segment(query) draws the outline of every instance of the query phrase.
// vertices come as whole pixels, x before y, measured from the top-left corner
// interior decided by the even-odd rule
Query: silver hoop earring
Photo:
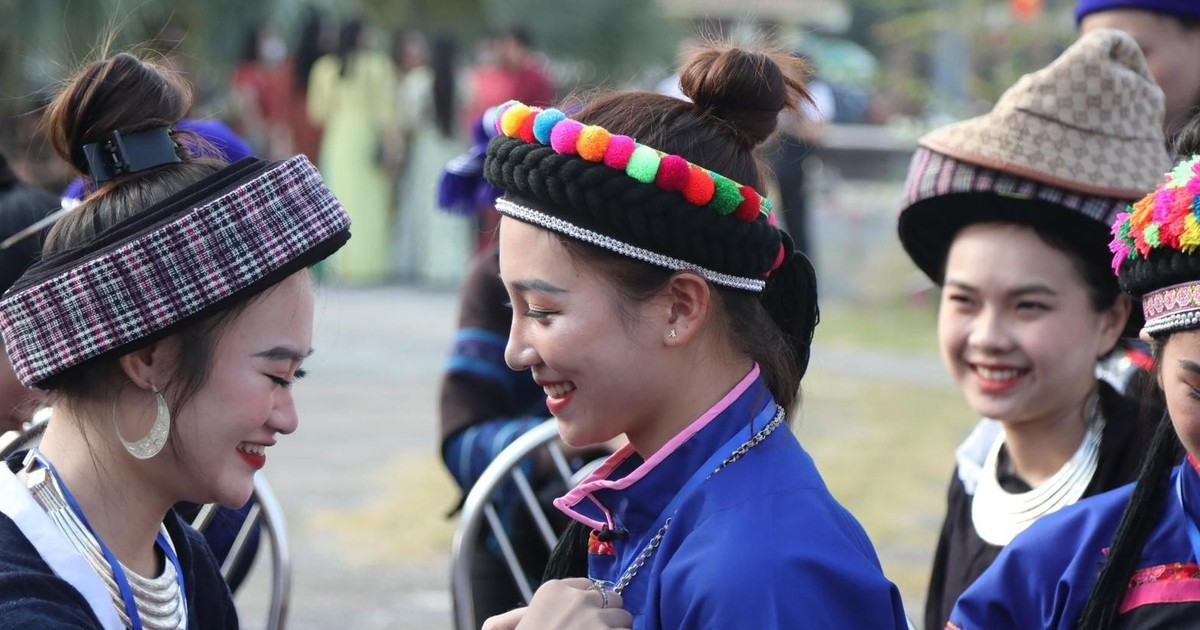
[[[156,399],[157,411],[155,421],[149,432],[142,438],[134,442],[127,441],[121,434],[119,423],[116,423],[116,431],[120,441],[129,454],[140,460],[146,460],[152,458],[161,452],[165,445],[169,435],[171,420],[170,410],[162,394],[156,387],[152,385],[152,391]]]
[[[670,329],[667,336],[668,339],[677,339],[678,337],[677,333],[675,329]]]

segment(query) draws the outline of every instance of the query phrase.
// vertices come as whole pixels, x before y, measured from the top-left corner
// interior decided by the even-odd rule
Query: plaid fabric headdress
[[[102,234],[84,248],[55,253],[31,268],[0,301],[0,332],[18,378],[27,386],[36,386],[72,368],[102,357],[124,354],[247,299],[300,270],[331,255],[349,239],[349,217],[306,158],[299,156],[280,162],[269,163],[253,159],[242,160],[194,184]]]

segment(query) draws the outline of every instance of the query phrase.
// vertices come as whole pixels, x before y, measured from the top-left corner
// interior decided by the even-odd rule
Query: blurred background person
[[[0,152],[0,296],[39,258],[46,228],[34,229],[38,223],[61,208],[56,195],[22,182],[12,170],[6,157]],[[0,433],[21,429],[25,422],[29,421],[43,398],[39,393],[22,385],[17,378],[0,341]]]
[[[414,281],[422,285],[448,287],[455,286],[461,281],[471,254],[471,224],[459,217],[452,216],[437,210],[437,192],[442,172],[446,164],[465,148],[466,141],[457,122],[464,99],[463,81],[458,70],[456,41],[448,35],[439,35],[433,39],[432,53],[424,63],[413,63],[401,81],[398,113],[403,137],[407,138],[407,157],[397,195],[398,200],[395,256],[397,273],[403,279]]]
[[[264,22],[250,27],[247,31],[241,59],[232,72],[231,89],[236,115],[235,129],[250,145],[258,155],[274,159],[293,154],[289,125],[289,102],[292,96],[291,75],[286,42],[272,25]]]
[[[342,202],[356,226],[356,239],[329,262],[332,274],[337,281],[356,284],[371,284],[384,281],[388,273],[391,227],[389,219],[394,183],[387,170],[391,139],[395,129],[395,70],[388,56],[369,47],[362,19],[355,18],[345,22],[340,31],[337,53],[320,58],[313,67],[309,83],[308,108],[311,119],[324,127],[318,165],[326,182]]]
[[[1144,53],[1149,70],[1164,92],[1166,108],[1163,124],[1168,138],[1173,137],[1200,107],[1200,2],[1193,0],[1078,0],[1075,16],[1080,32],[1084,34],[1103,28],[1112,28],[1124,31],[1134,37]]]
[[[308,113],[308,101],[309,81],[313,67],[320,58],[332,51],[327,49],[325,33],[328,29],[327,21],[319,10],[310,6],[306,10],[298,32],[290,65],[291,81],[289,85],[291,93],[287,100],[289,134],[293,152],[303,154],[316,165],[319,156],[321,133],[321,128],[312,121]]]

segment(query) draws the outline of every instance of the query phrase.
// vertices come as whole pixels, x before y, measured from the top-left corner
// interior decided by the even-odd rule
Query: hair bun
[[[786,108],[795,108],[798,102],[812,100],[804,84],[808,66],[800,59],[792,56],[716,44],[705,47],[691,54],[683,65],[680,77],[680,87],[696,106],[727,122],[748,145],[755,146],[766,140],[775,130],[778,114]]]
[[[45,113],[45,123],[50,140],[56,152],[82,174],[88,174],[87,162],[83,152],[83,145],[108,139],[113,131],[131,132],[160,127],[172,127],[191,109],[192,95],[189,85],[175,74],[128,53],[119,53],[110,57],[90,63],[82,68],[56,97]],[[186,149],[179,148],[181,159],[188,160]]]

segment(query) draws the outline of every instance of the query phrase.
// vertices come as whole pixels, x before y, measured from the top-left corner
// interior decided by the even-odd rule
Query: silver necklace
[[[1053,475],[1027,492],[1011,493],[1004,489],[998,481],[998,467],[999,455],[1005,441],[1004,431],[998,435],[985,460],[977,487],[971,501],[972,524],[980,538],[993,545],[1004,546],[1038,519],[1076,502],[1083,496],[1097,469],[1105,421],[1098,406],[1098,396],[1094,396],[1087,414],[1089,422],[1082,440],[1074,455]]]
[[[127,627],[131,625],[117,582],[95,539],[67,504],[53,477],[43,468],[32,469],[28,467],[21,472],[32,496],[72,545],[101,579],[109,593],[122,624]],[[142,625],[146,630],[182,630],[187,626],[186,606],[180,591],[174,564],[164,560],[162,573],[158,577],[147,578],[120,565],[131,588]]]
[[[668,517],[660,528],[619,579],[611,590],[620,595],[656,551],[672,521],[672,517]],[[783,407],[777,405],[777,410],[775,416],[766,426],[736,449],[704,478],[707,480],[746,454],[749,450],[763,441],[777,428],[782,424],[785,418],[785,413]]]

